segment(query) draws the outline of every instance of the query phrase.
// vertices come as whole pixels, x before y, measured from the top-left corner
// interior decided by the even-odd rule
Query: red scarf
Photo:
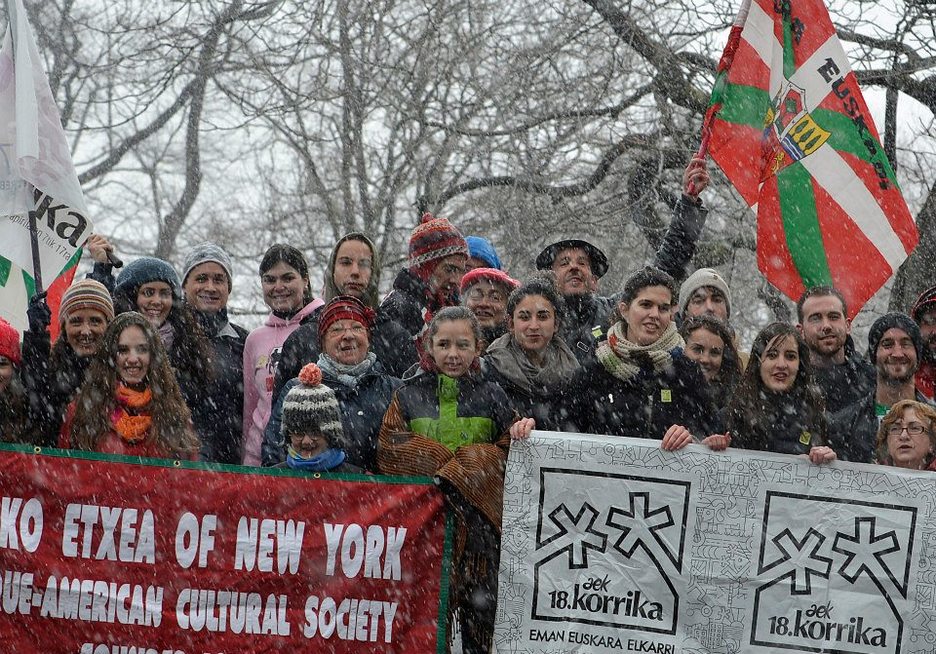
[[[137,391],[122,384],[118,384],[116,388],[116,398],[118,405],[111,417],[111,420],[115,430],[126,443],[138,443],[144,439],[149,432],[152,422],[152,417],[149,412],[149,407],[152,400],[152,392],[148,386],[142,391]]]

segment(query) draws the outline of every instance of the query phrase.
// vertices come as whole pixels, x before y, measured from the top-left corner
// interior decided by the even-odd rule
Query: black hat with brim
[[[582,248],[590,258],[592,272],[596,277],[600,278],[606,274],[610,266],[609,262],[605,254],[598,248],[587,241],[576,239],[567,239],[552,244],[543,249],[536,259],[536,265],[539,270],[551,269],[554,261],[560,251],[571,248]]]

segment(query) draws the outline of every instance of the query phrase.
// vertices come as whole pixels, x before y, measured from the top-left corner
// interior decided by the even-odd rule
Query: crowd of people
[[[308,262],[302,252],[289,244],[271,245],[257,266],[268,314],[262,326],[249,332],[230,321],[227,310],[233,279],[230,255],[212,242],[191,247],[179,272],[166,261],[146,256],[115,270],[109,240],[96,234],[86,244],[94,269],[64,292],[59,309],[59,337],[50,342],[51,312],[41,292],[30,300],[24,337],[0,320],[0,432],[4,441],[125,455],[287,468],[298,471],[432,476],[458,518],[453,597],[465,652],[488,652],[492,637],[504,467],[511,438],[523,439],[536,429],[657,439],[666,451],[698,442],[714,450],[735,447],[803,456],[818,465],[838,460],[935,470],[936,286],[923,293],[908,313],[887,313],[872,324],[866,355],[855,348],[843,294],[828,285],[806,289],[797,305],[797,325],[774,322],[760,330],[749,353],[740,350],[731,323],[732,297],[728,282],[714,269],[687,270],[706,214],[698,195],[709,181],[702,161],[695,160],[685,169],[683,194],[653,262],[632,274],[615,294],[602,297],[597,289],[610,263],[598,245],[572,238],[548,245],[535,259],[537,272],[520,281],[509,276],[488,239],[464,235],[447,219],[426,214],[410,235],[407,265],[396,273],[390,294],[380,300],[381,265],[374,244],[366,234],[348,233],[335,244],[317,298]]]

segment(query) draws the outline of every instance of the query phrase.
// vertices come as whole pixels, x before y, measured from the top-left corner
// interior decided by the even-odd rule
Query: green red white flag
[[[719,67],[703,129],[703,145],[757,216],[757,264],[769,281],[794,300],[808,287],[828,283],[844,293],[851,317],[888,280],[917,244],[918,234],[855,77],[822,0],[744,0]]]
[[[28,215],[34,211],[38,227],[39,265],[44,283],[50,290],[48,302],[53,312],[53,325],[57,326],[57,297],[61,286],[70,283],[83,244],[93,229],[71,157],[69,146],[22,0],[10,0],[6,3],[11,19],[0,49],[0,301],[0,314],[21,330],[25,325],[25,305],[34,289],[32,249]]]

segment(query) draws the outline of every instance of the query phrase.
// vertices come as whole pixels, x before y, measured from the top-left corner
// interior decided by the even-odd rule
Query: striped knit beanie
[[[59,312],[60,323],[64,324],[72,311],[83,309],[94,309],[99,311],[105,316],[105,320],[109,323],[113,319],[115,314],[112,300],[110,294],[105,286],[96,280],[84,279],[73,283],[63,294],[60,305]]]
[[[467,242],[459,231],[446,218],[436,217],[427,212],[422,217],[419,225],[415,227],[409,239],[408,262],[409,269],[423,279],[427,279],[434,268],[434,263],[443,258],[457,254],[465,255],[466,259],[470,255]]]
[[[332,448],[344,449],[344,434],[337,400],[332,389],[322,383],[322,372],[315,363],[309,363],[303,367],[298,377],[300,383],[288,391],[284,401],[281,428],[282,434],[287,441],[292,433],[321,433],[327,438]]]

